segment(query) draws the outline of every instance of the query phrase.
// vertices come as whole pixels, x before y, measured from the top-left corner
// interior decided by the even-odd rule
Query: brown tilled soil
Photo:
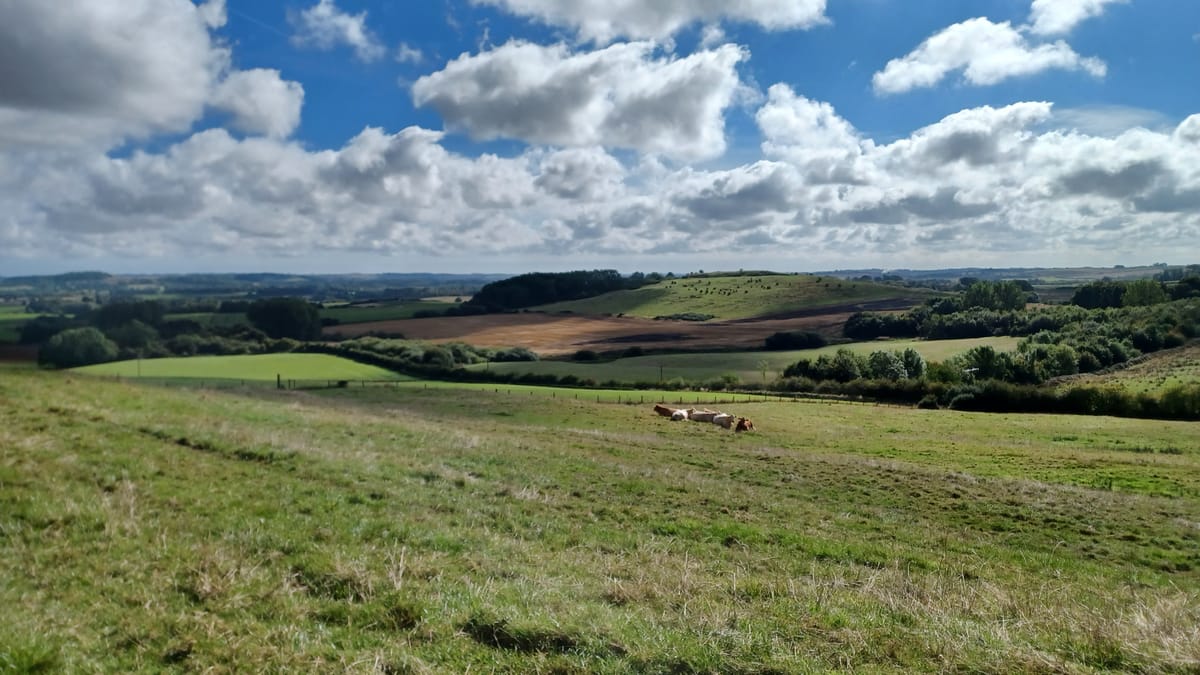
[[[882,311],[908,308],[913,302],[890,300],[808,310],[783,317],[767,317],[759,319],[704,323],[681,321],[663,321],[626,317],[604,317],[527,313],[401,320],[353,324],[327,328],[325,334],[353,337],[370,334],[402,334],[405,338],[433,342],[460,342],[483,347],[526,347],[544,355],[569,354],[579,350],[610,351],[635,346],[646,348],[719,349],[761,347],[764,339],[775,332],[799,330],[817,332],[830,337],[840,336],[841,326],[852,313],[859,311]]]

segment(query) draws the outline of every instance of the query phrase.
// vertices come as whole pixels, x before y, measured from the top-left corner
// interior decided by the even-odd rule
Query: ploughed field
[[[1195,672],[1200,656],[1200,425],[1146,420],[982,414],[812,402],[738,403],[726,411],[753,419],[758,431],[739,435],[710,424],[668,421],[642,406],[448,388],[338,388],[317,392],[167,388],[10,367],[0,372],[0,582],[0,669],[22,671],[473,672],[805,672],[834,670],[1085,671]]]
[[[766,337],[778,331],[813,331],[832,337],[840,336],[842,324],[856,311],[904,309],[913,305],[911,300],[890,299],[886,300],[795,310],[785,317],[700,322],[677,320],[657,320],[627,316],[621,317],[531,312],[370,322],[333,326],[325,329],[325,335],[352,337],[373,334],[400,334],[409,339],[437,342],[460,342],[483,347],[526,347],[544,355],[563,355],[582,350],[615,351],[634,346],[653,349],[667,347],[693,350],[712,349],[760,349]]]

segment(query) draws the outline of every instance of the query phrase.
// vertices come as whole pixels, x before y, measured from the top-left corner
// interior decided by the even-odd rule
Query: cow
[[[745,417],[739,417],[735,428],[735,432],[752,431],[755,429],[753,422]]]
[[[689,414],[687,410],[682,409],[676,410],[672,413],[671,418],[672,421],[677,421],[686,420],[689,418]]]
[[[694,410],[689,410],[689,419],[699,422],[712,422],[715,416],[721,414],[717,411],[704,410],[700,411],[692,409]]]
[[[660,404],[654,405],[654,410],[658,415],[666,417],[671,417],[675,411],[675,409],[664,406]]]
[[[735,417],[729,414],[723,413],[719,413],[713,417],[712,422],[714,424],[722,427],[726,429],[732,429],[735,419]]]

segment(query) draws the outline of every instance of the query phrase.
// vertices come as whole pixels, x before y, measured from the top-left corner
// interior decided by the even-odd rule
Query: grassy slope
[[[278,374],[285,379],[310,380],[375,380],[408,379],[388,370],[329,355],[317,354],[266,354],[262,355],[209,356],[151,359],[100,364],[77,369],[80,373],[92,375],[185,379],[217,379],[275,381]]]
[[[813,308],[894,298],[913,298],[928,295],[929,291],[899,288],[880,284],[806,275],[764,275],[759,276],[697,277],[669,280],[630,291],[621,291],[583,300],[545,305],[535,309],[548,312],[567,311],[587,315],[618,314],[648,318],[689,312],[713,315],[722,320],[751,318]]]
[[[578,363],[555,361],[497,363],[471,367],[475,369],[487,368],[499,372],[529,373],[565,375],[572,374],[582,378],[591,378],[599,382],[614,380],[622,382],[657,382],[660,378],[660,365],[665,380],[681,377],[690,381],[710,381],[728,373],[736,374],[743,382],[758,382],[762,377],[761,361],[767,362],[767,379],[778,377],[786,367],[803,358],[814,359],[823,354],[830,354],[843,347],[862,353],[884,350],[901,350],[911,347],[918,351],[929,361],[941,361],[977,346],[989,345],[1000,351],[1014,350],[1020,338],[1000,337],[975,339],[934,341],[908,340],[862,342],[810,350],[771,352],[738,352],[675,354],[623,358],[604,363]]]
[[[1195,342],[1184,347],[1167,350],[1149,355],[1146,359],[1126,368],[1104,374],[1086,375],[1070,378],[1071,384],[1110,385],[1132,392],[1158,395],[1173,387],[1200,383],[1200,342]]]
[[[845,405],[763,403],[747,406],[761,431],[739,437],[709,425],[669,422],[640,407],[453,392],[353,389],[318,395],[268,390],[254,395],[161,389],[26,370],[0,376],[0,553],[0,665],[72,671],[195,670],[405,672],[778,672],[840,670],[1185,670],[1200,667],[1200,463],[1194,425],[1104,418],[984,415]]]

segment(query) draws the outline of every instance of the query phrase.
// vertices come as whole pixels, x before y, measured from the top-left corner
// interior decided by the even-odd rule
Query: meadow
[[[763,673],[828,671],[1193,672],[1200,667],[1200,456],[1196,424],[1094,417],[992,415],[811,402],[741,404],[759,431],[739,436],[711,425],[659,419],[647,407],[456,389],[357,388],[302,391],[165,388],[29,369],[5,369],[0,378],[0,623],[0,670],[25,671]]]
[[[1200,383],[1200,341],[1186,346],[1162,351],[1147,356],[1128,367],[1115,370],[1109,373],[1084,375],[1070,378],[1071,384],[1101,385],[1116,387],[1132,393],[1141,393],[1159,395],[1170,388]]]
[[[716,320],[736,320],[858,303],[896,301],[898,308],[906,308],[935,293],[927,290],[902,288],[875,283],[809,275],[745,275],[741,276],[700,276],[666,280],[633,290],[619,291],[581,300],[543,305],[534,309],[551,313],[567,311],[585,315],[623,315],[646,318],[675,315],[681,312],[710,316]]]
[[[612,380],[629,383],[669,381],[678,377],[690,382],[710,382],[728,375],[736,376],[740,382],[750,384],[762,382],[765,374],[766,382],[773,381],[790,365],[801,359],[815,359],[822,355],[831,355],[842,347],[863,355],[875,351],[915,349],[928,361],[940,362],[978,346],[990,346],[999,351],[1012,351],[1020,340],[1011,336],[972,339],[927,341],[923,340],[899,340],[850,343],[807,350],[723,352],[669,354],[628,357],[598,363],[584,362],[552,361],[497,363],[470,366],[475,370],[487,369],[500,373],[521,373],[571,375],[600,382]]]

